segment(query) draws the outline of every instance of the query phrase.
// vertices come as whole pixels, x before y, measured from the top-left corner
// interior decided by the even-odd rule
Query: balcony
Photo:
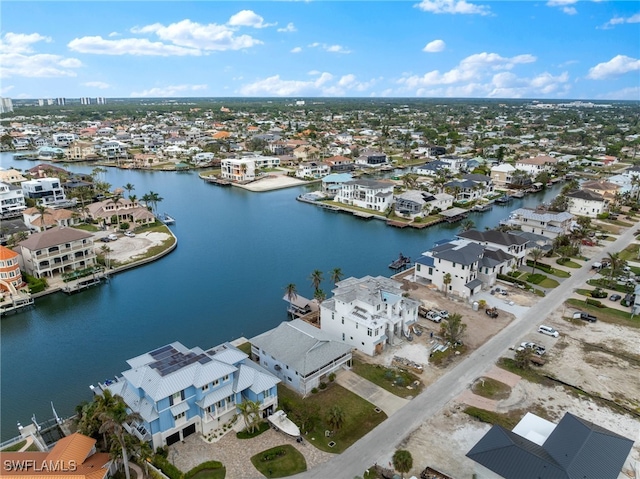
[[[146,428],[145,426],[136,422],[132,422],[131,424],[125,423],[124,422],[123,426],[127,432],[136,436],[139,440],[147,442],[152,439],[150,432]]]

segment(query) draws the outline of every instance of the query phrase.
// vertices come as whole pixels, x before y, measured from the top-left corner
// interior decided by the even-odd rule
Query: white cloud
[[[367,90],[380,79],[373,79],[369,81],[359,81],[355,75],[351,74],[344,75],[337,79],[331,73],[325,72],[312,71],[307,74],[318,77],[310,80],[286,80],[277,75],[270,77],[242,86],[239,91],[242,95],[249,96],[299,96],[303,95],[314,96],[342,96],[355,91],[361,92]]]
[[[1,95],[5,95],[14,88],[14,85],[6,85],[8,86],[4,86],[0,87],[0,93]]]
[[[0,70],[0,76],[4,78],[14,77],[18,76],[23,77],[41,78],[56,77],[73,77],[77,76],[76,72],[71,70],[83,66],[79,59],[71,58],[66,58],[59,55],[47,54],[24,55],[17,53],[10,53],[6,54],[0,54],[0,63],[2,67]]]
[[[289,22],[286,27],[280,28],[276,30],[279,32],[296,32],[297,30],[293,23]]]
[[[615,100],[619,100],[640,101],[640,87],[629,87],[617,91],[606,93],[599,97],[603,99]]]
[[[294,53],[300,53],[302,50],[302,48],[300,47],[295,47],[289,52]]]
[[[83,86],[92,87],[90,88],[107,89],[111,86],[107,83],[99,81],[92,81],[88,82],[82,83]]]
[[[430,42],[426,44],[422,51],[432,53],[440,52],[444,50],[446,46],[445,42],[441,39],[437,39]]]
[[[307,46],[310,48],[319,48],[327,52],[333,53],[348,54],[352,52],[345,47],[340,45],[331,45],[324,43],[315,42]]]
[[[228,25],[233,26],[244,26],[256,28],[263,28],[273,26],[276,24],[264,24],[264,18],[257,14],[251,10],[242,10],[232,16],[229,20]]]
[[[613,28],[614,25],[618,25],[627,23],[632,24],[636,23],[640,23],[640,12],[629,17],[614,17],[606,23],[603,27],[604,29]]]
[[[156,87],[141,91],[142,92],[132,92],[130,96],[133,97],[167,97],[184,96],[185,93],[207,90],[208,86],[204,84],[196,85],[185,85],[175,85],[163,87]]]
[[[109,33],[108,36],[108,37],[112,38],[115,37],[120,36],[120,33],[114,31],[114,32]]]
[[[0,53],[33,53],[32,44],[43,41],[49,43],[52,41],[50,37],[43,36],[37,33],[27,34],[20,34],[8,32],[0,40]]]
[[[171,45],[160,42],[151,42],[150,40],[142,38],[133,38],[113,40],[104,39],[100,36],[86,36],[88,37],[76,38],[69,42],[67,46],[72,50],[82,53],[112,55],[159,56],[186,56],[188,55],[197,56],[201,55],[201,50],[194,48],[186,48],[181,46]]]
[[[590,69],[587,78],[598,80],[605,79],[621,75],[628,72],[640,70],[640,60],[623,55],[618,55],[607,62],[600,63]]]
[[[264,43],[248,35],[236,35],[236,31],[232,28],[225,25],[211,24],[202,24],[186,19],[179,22],[170,24],[166,26],[158,23],[132,29],[132,33],[155,33],[161,40],[168,41],[178,46],[196,49],[215,51],[238,50],[252,47]]]
[[[398,82],[412,89],[437,85],[477,81],[478,77],[489,75],[492,71],[505,70],[509,70],[518,64],[530,63],[537,60],[534,56],[527,54],[520,55],[510,58],[506,58],[494,53],[484,53],[475,54],[465,58],[454,68],[445,73],[435,70],[428,72],[421,76],[415,75],[405,75]]]
[[[478,5],[466,2],[466,0],[422,0],[419,4],[413,5],[423,11],[438,14],[471,14],[488,15],[491,13],[489,7],[484,5]]]
[[[552,7],[560,7],[563,12],[570,15],[578,14],[576,8],[570,5],[576,4],[579,0],[549,0],[546,5]]]

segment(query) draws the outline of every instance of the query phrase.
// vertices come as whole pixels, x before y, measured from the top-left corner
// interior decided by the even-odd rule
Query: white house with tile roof
[[[401,283],[381,276],[376,277],[366,276],[362,278],[351,277],[336,283],[333,297],[322,302],[320,307],[321,329],[346,344],[371,356],[382,352],[387,344],[394,345],[401,337],[409,334],[412,326],[417,320],[419,302],[403,296],[404,292],[401,288]]]
[[[249,360],[246,354],[228,343],[206,350],[196,347],[189,349],[179,342],[175,342],[128,360],[130,368],[114,381],[108,381],[91,390],[98,394],[107,389],[123,398],[130,410],[141,415],[142,421],[124,425],[128,431],[144,441],[151,441],[154,449],[175,443],[196,432],[206,436],[231,421],[238,413],[238,406],[244,399],[259,402],[261,417],[267,417],[276,410],[278,402],[277,386],[280,380],[258,365]]]
[[[334,199],[338,202],[363,208],[381,212],[385,212],[393,203],[393,191],[394,185],[392,182],[361,179],[343,182],[342,187],[337,193]]]
[[[327,381],[328,376],[342,368],[351,366],[352,356],[352,347],[340,341],[335,337],[299,319],[283,322],[277,327],[250,339],[252,358],[287,385],[305,396],[322,381]]]

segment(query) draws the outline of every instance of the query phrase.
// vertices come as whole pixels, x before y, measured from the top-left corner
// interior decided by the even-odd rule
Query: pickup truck
[[[435,312],[433,311],[429,311],[426,316],[426,318],[430,320],[438,323],[441,322],[442,318]]]
[[[597,321],[597,317],[590,314],[584,312],[578,311],[573,314],[573,319],[579,319],[584,320],[590,322],[595,322]]]

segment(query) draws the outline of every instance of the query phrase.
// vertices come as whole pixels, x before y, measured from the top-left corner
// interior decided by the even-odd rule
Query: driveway
[[[389,392],[349,370],[341,370],[336,377],[336,382],[347,389],[370,402],[386,413],[388,418],[408,403],[409,400],[399,397]]]

